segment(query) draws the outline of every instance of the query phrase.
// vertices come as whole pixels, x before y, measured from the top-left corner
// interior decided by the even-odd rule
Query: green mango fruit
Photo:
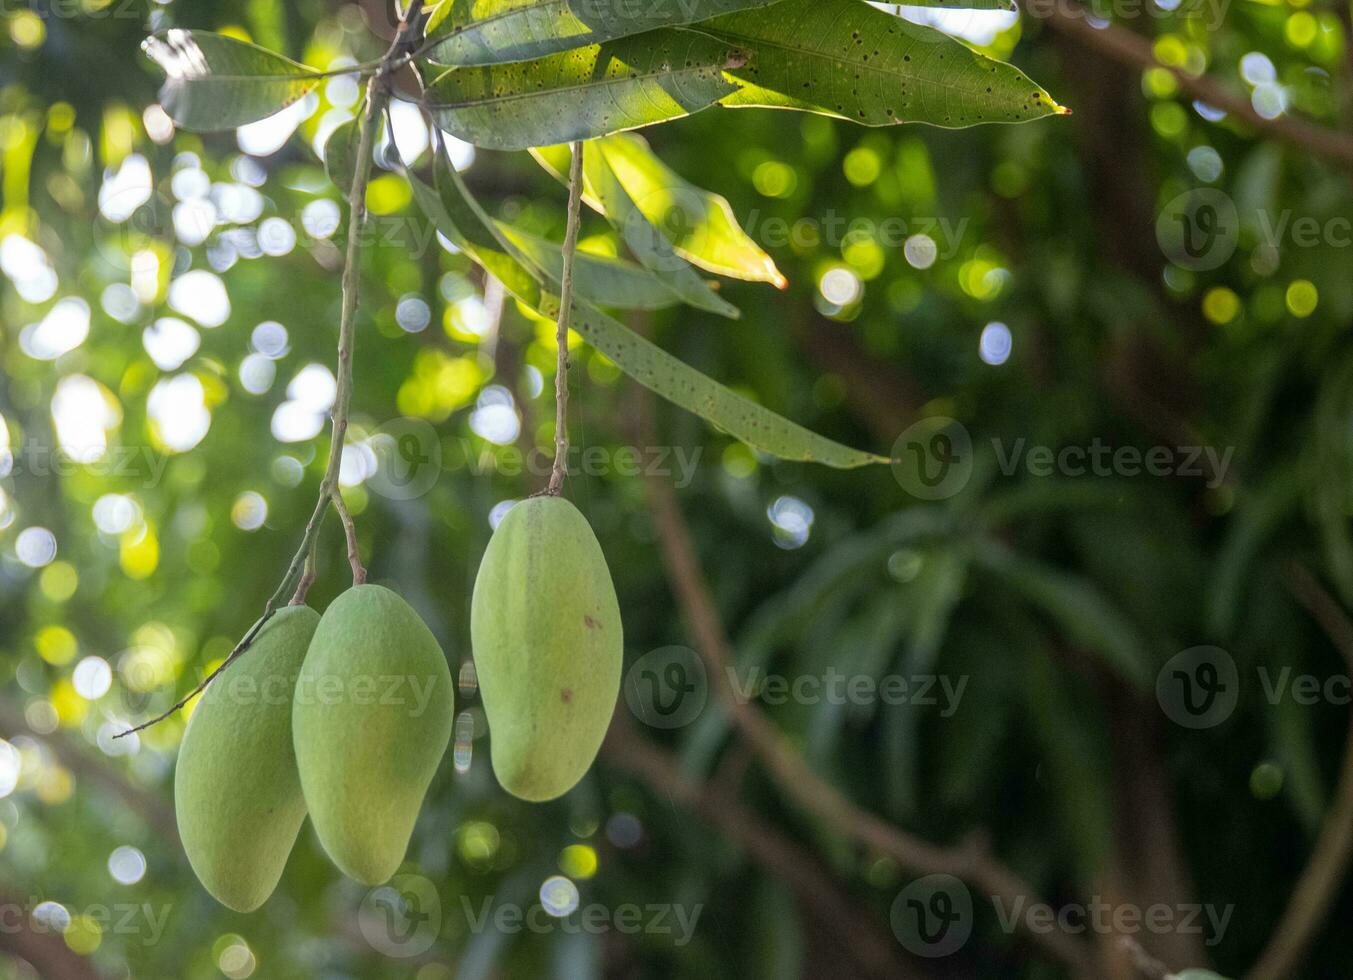
[[[408,603],[387,588],[360,584],[341,594],[326,610],[313,637],[296,686],[292,718],[295,753],[305,799],[320,842],[331,859],[348,876],[373,887],[390,879],[403,861],[423,799],[449,743],[454,721],[453,682],[445,655],[429,629]]]
[[[191,866],[206,890],[223,905],[240,912],[252,912],[264,903],[276,888],[307,812],[293,752],[291,725],[293,692],[307,649],[321,617],[308,606],[289,606],[274,613],[238,660],[211,682],[192,712],[181,743],[175,771],[175,811],[180,837]]]
[[[585,517],[568,500],[544,495],[518,503],[504,517],[492,537],[477,576],[472,602],[471,629],[476,671],[490,731],[492,767],[502,787],[528,802],[559,798],[580,781],[596,757],[617,703],[623,659],[622,625],[616,593],[601,547]]]

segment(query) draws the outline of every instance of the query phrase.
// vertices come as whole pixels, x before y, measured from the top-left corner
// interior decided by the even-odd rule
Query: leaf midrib
[[[693,76],[712,69],[721,72],[726,70],[724,66],[710,63],[677,69],[669,69],[665,71],[651,71],[612,78],[607,78],[576,85],[486,98],[463,102],[447,102],[429,103],[428,109],[466,109],[533,99],[547,99],[566,92],[586,92],[604,89],[609,86],[631,84],[654,79]],[[474,70],[494,70],[497,66],[487,66],[480,68],[454,68],[449,71]],[[434,90],[442,79],[438,78],[432,85]],[[735,83],[729,82],[730,87],[735,87]]]
[[[165,78],[165,84],[186,83],[200,84],[206,82],[275,82],[279,81],[305,83],[319,82],[323,76],[318,74],[236,75],[230,75],[211,72],[202,75]]]
[[[698,29],[690,27],[673,28],[692,33],[699,33],[724,42],[755,51],[760,48],[775,48],[787,53],[818,59],[836,65],[858,68],[873,75],[913,82],[922,82],[928,86],[963,93],[970,92],[971,88],[953,82],[925,77],[909,69],[891,70],[815,50],[758,37],[753,37],[724,29]],[[738,81],[742,84],[765,88],[754,80]],[[799,98],[791,93],[782,93],[791,98]],[[753,61],[748,67],[755,66]]]

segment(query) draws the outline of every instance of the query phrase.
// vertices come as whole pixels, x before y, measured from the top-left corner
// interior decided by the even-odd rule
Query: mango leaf
[[[634,134],[622,134],[600,141],[599,145],[610,167],[647,219],[667,236],[678,253],[706,271],[736,279],[771,283],[778,288],[785,288],[787,281],[768,254],[743,230],[726,199],[689,182],[668,167],[650,148],[646,140]]]
[[[256,45],[211,32],[172,29],[148,37],[143,43],[143,50],[168,76],[159,93],[159,102],[178,126],[187,130],[204,131],[230,129],[268,117],[306,95],[318,85],[324,74]]]
[[[722,106],[796,109],[834,116],[872,127],[919,121],[951,129],[989,122],[1020,122],[1068,112],[1017,68],[983,56],[938,31],[903,20],[856,0],[788,0],[770,13],[739,13],[702,23],[697,30],[750,53],[745,65],[728,71],[740,84],[737,91],[719,100]]]
[[[671,245],[647,219],[613,173],[603,154],[593,142],[584,145],[584,173],[603,205],[607,217],[640,263],[692,307],[736,319],[740,314],[736,307],[719,297],[685,260],[676,254]]]
[[[449,0],[432,16],[427,27],[429,60],[441,65],[478,66],[530,60],[571,49],[598,44],[665,27],[679,26],[745,10],[769,6],[779,0]]]
[[[591,303],[627,309],[658,310],[678,305],[681,299],[651,272],[626,261],[578,251],[574,260],[574,288],[579,296]],[[561,244],[526,232],[508,223],[499,221],[496,225],[499,232],[527,257],[532,265],[546,273],[551,282],[559,282],[562,276],[563,257]]]
[[[529,152],[541,167],[567,187],[571,163],[571,147],[567,144],[558,144],[549,146],[532,147]],[[584,173],[583,192],[582,201],[599,214],[605,214],[604,206]],[[603,140],[593,140],[589,146]]]
[[[570,326],[623,371],[660,396],[697,415],[752,447],[782,459],[817,463],[843,469],[890,462],[889,458],[856,450],[812,432],[720,384],[589,305],[579,301],[572,312]],[[540,312],[553,317],[557,311],[557,299],[550,295]]]
[[[533,309],[543,301],[542,283],[548,281],[557,288],[562,272],[562,246],[499,221],[491,227],[452,193],[440,192],[409,171],[408,178],[420,208],[445,236],[505,284],[507,291]],[[578,251],[574,264],[576,294],[600,304],[633,309],[658,309],[678,304],[679,299],[645,271],[629,264]],[[449,181],[439,175],[441,187],[449,186]]]
[[[651,225],[661,231],[680,257],[708,272],[742,280],[768,282],[783,289],[788,283],[771,258],[740,226],[726,198],[692,184],[668,167],[651,149],[646,140],[635,134],[617,134],[592,143],[602,154],[618,182]],[[567,145],[534,148],[531,153],[544,168],[565,182],[570,157]],[[602,214],[606,210],[595,188],[585,179],[584,200]]]
[[[689,410],[755,448],[781,458],[820,463],[839,469],[889,462],[887,458],[849,448],[806,429],[722,385],[669,354],[579,298],[571,309],[569,326],[626,373],[656,393]],[[530,260],[502,234],[464,186],[442,152],[435,155],[436,189],[430,188],[414,174],[408,174],[417,201],[445,236],[496,276],[519,301],[551,318],[558,315],[559,298],[543,287],[543,272],[531,267]]]
[[[502,236],[494,231],[489,218],[471,207],[468,193],[457,193],[464,187],[441,151],[433,156],[434,184],[429,184],[411,170],[406,170],[406,176],[412,189],[414,198],[420,208],[441,234],[501,282],[507,292],[533,310],[542,302],[542,272],[531,267],[528,259]]]
[[[428,107],[441,128],[463,140],[488,149],[512,150],[589,139],[699,112],[737,89],[724,70],[745,63],[745,54],[717,40],[688,31],[666,30],[650,32],[619,41],[571,50],[532,61],[487,67],[452,68],[430,82],[427,93]]]
[[[329,179],[342,193],[346,200],[350,193],[360,134],[359,119],[353,118],[341,124],[329,135],[324,147],[324,166]]]

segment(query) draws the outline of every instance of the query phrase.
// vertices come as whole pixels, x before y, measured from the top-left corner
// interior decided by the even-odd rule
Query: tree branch
[[[788,837],[761,821],[753,811],[711,784],[700,784],[683,771],[678,760],[645,740],[617,714],[602,749],[609,764],[639,778],[656,791],[694,812],[744,849],[758,863],[789,886],[805,906],[812,908],[841,952],[869,976],[904,978],[925,976],[915,969],[903,970],[897,946],[889,937],[879,935],[842,892],[838,884],[818,868],[813,857]]]
[[[1111,24],[1102,28],[1094,27],[1087,18],[1089,11],[1073,4],[1074,10],[1067,10],[1065,0],[1027,0],[1027,9],[1034,16],[1045,21],[1054,30],[1076,39],[1111,59],[1142,69],[1161,68],[1173,73],[1181,90],[1194,98],[1242,120],[1258,132],[1302,148],[1346,167],[1353,166],[1353,135],[1326,128],[1289,116],[1268,119],[1260,115],[1247,98],[1232,91],[1212,77],[1191,75],[1178,68],[1160,63],[1155,57],[1150,39],[1124,27]]]
[[[1245,980],[1281,980],[1298,974],[1301,961],[1324,923],[1347,871],[1353,848],[1353,712],[1351,712],[1341,771],[1334,799],[1325,818],[1308,862],[1300,877],[1281,920],[1259,960]],[[1296,562],[1287,569],[1288,587],[1301,605],[1307,609],[1345,659],[1349,670],[1353,672],[1353,621],[1309,570]]]
[[[69,948],[59,932],[50,929],[39,931],[32,928],[30,915],[31,911],[9,894],[0,893],[0,911],[4,912],[5,927],[0,929],[0,953],[7,953],[19,957],[35,969],[39,977],[56,978],[63,980],[100,980],[100,976],[90,960],[74,952]]]

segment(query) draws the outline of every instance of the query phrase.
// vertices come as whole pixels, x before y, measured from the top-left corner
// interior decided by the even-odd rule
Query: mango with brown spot
[[[617,702],[623,658],[623,636],[616,592],[600,545],[582,513],[560,497],[529,498],[513,507],[501,521],[486,551],[476,580],[471,613],[471,631],[478,679],[490,731],[491,760],[499,782],[508,792],[528,801],[544,801],[563,795],[583,777],[596,757]]]

